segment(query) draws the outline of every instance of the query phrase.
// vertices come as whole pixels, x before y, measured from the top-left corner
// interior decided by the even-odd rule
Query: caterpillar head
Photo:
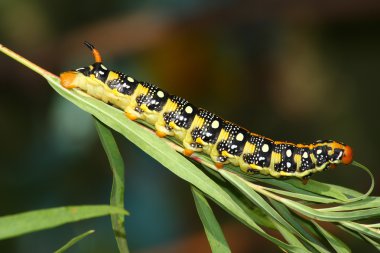
[[[353,162],[353,152],[351,147],[342,143],[341,143],[334,141],[330,143],[328,143],[329,148],[331,148],[330,159],[330,163],[332,164],[336,164],[341,163],[347,165]]]
[[[82,67],[74,70],[65,72],[60,75],[62,85],[67,88],[73,88],[77,86],[75,83],[79,81],[81,75],[96,80],[96,79],[104,83],[108,76],[109,72],[109,71],[102,63],[102,59],[100,54],[98,50],[91,44],[87,42],[83,43],[91,50],[94,57],[95,61],[96,62],[91,65],[86,67]]]

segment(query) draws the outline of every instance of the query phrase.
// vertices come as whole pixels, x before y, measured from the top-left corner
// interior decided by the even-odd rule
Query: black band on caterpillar
[[[125,112],[126,116],[132,120],[140,119],[144,120],[155,127],[157,133],[161,138],[167,135],[173,136],[183,143],[185,154],[190,155],[194,152],[203,152],[209,155],[218,167],[230,163],[241,168],[245,172],[268,174],[274,177],[295,177],[306,179],[316,172],[329,168],[333,168],[338,164],[350,164],[353,159],[351,146],[335,141],[320,141],[310,144],[296,144],[272,140],[249,131],[233,123],[229,122],[206,110],[195,106],[186,100],[175,95],[171,95],[153,84],[137,81],[132,77],[119,72],[108,70],[102,63],[101,57],[97,49],[89,43],[85,42],[86,46],[91,50],[95,59],[95,63],[87,67],[65,72],[60,75],[62,85],[67,88],[79,88],[94,97],[121,109]]]

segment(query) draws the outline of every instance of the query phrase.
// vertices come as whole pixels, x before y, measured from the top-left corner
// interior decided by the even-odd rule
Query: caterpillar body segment
[[[132,77],[116,71],[108,70],[102,63],[100,54],[92,45],[86,42],[93,54],[95,59],[95,63],[87,67],[65,72],[60,75],[62,85],[67,88],[78,88],[90,95],[123,110],[128,118],[133,120],[142,119],[155,127],[157,135],[161,137],[168,136],[173,136],[184,144],[184,155],[190,155],[194,152],[203,152],[209,155],[219,169],[224,164],[231,163],[247,173],[257,173],[266,174],[276,177],[295,177],[306,179],[315,173],[328,168],[333,168],[338,164],[350,164],[353,158],[351,146],[335,141],[320,141],[310,144],[297,144],[279,141],[275,141],[251,132],[204,109],[195,106],[185,99],[171,94],[150,83],[139,81]]]

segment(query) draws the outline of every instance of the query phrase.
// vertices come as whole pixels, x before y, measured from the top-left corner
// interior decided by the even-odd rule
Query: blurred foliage
[[[53,3],[42,0],[0,1],[0,42],[55,73],[92,63],[91,57],[81,44],[85,40],[93,42],[101,52],[108,66],[156,84],[253,131],[277,139],[298,142],[309,142],[319,139],[335,139],[344,141],[354,147],[357,160],[367,165],[377,177],[377,145],[380,141],[379,122],[376,117],[378,104],[380,53],[380,7],[377,1],[346,1],[342,3],[324,3],[317,1],[298,3],[291,1],[272,2],[252,1],[173,1],[111,1],[100,3],[89,1],[61,1]],[[41,78],[8,58],[0,56],[0,125],[2,144],[0,159],[2,171],[0,182],[1,215],[42,208],[64,205],[107,203],[112,177],[90,117],[56,95]],[[208,246],[189,191],[187,186],[123,138],[119,138],[121,150],[125,155],[126,171],[126,208],[133,218],[126,219],[127,234],[132,251],[157,252],[178,251],[185,252],[188,244],[205,245],[199,250],[208,252]],[[69,225],[58,229],[0,242],[0,250],[8,252],[26,252],[32,247],[39,252],[49,252],[81,232],[84,225],[97,231],[90,239],[84,240],[77,252],[102,252],[116,249],[108,219],[99,219],[95,228],[93,222]],[[278,251],[275,247],[234,222],[228,215],[218,209],[216,213],[232,249],[236,252],[244,252],[253,247],[267,252]],[[318,180],[349,186],[364,191],[369,180],[359,172],[345,172],[341,169],[316,176]],[[379,187],[374,194],[379,195]]]

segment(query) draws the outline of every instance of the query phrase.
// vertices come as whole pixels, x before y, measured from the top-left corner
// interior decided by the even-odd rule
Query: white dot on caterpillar
[[[318,149],[316,153],[318,154],[318,155],[322,153],[322,149]]]
[[[292,152],[289,148],[286,152],[286,156],[289,157],[291,157],[292,153]]]
[[[191,114],[193,112],[193,108],[191,106],[187,106],[185,109],[185,112],[189,114]]]
[[[159,98],[163,98],[164,97],[164,93],[160,90],[157,92],[157,95]]]
[[[217,129],[219,126],[219,121],[218,120],[214,120],[211,125],[211,126],[213,129]]]
[[[102,64],[100,65],[102,69],[107,70],[107,68]]]
[[[102,71],[100,70],[99,70],[99,73],[102,75],[106,74]]]
[[[245,136],[241,133],[240,133],[236,135],[236,140],[239,141],[243,141],[244,137]]]
[[[265,153],[269,151],[269,145],[268,144],[264,144],[261,149],[262,149],[262,152],[266,152]]]
[[[308,153],[305,151],[302,156],[302,157],[306,159],[307,157],[308,159]]]
[[[291,163],[289,162],[286,163],[287,168],[290,168],[291,167]]]
[[[134,82],[135,80],[131,77],[127,77],[128,82]]]

